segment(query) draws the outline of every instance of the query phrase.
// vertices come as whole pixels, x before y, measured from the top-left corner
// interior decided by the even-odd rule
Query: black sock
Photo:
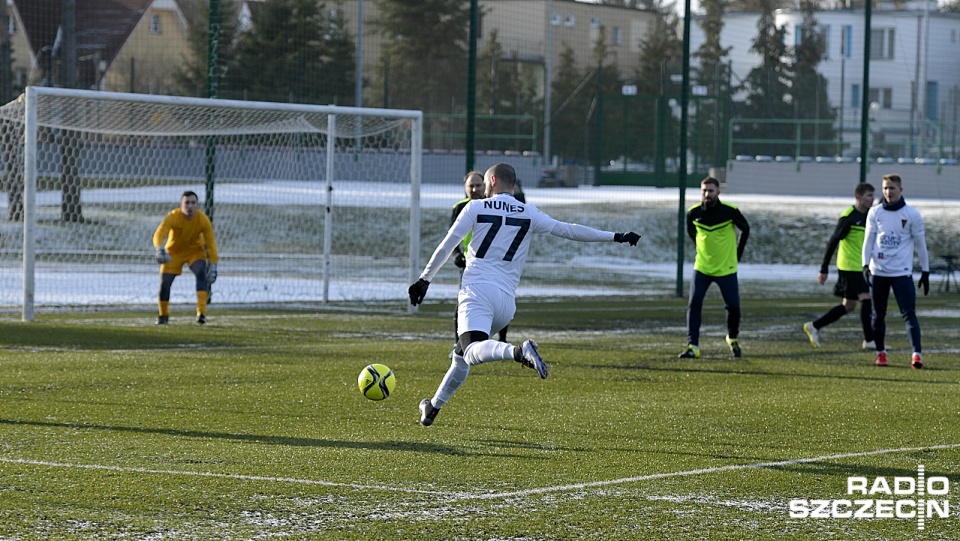
[[[817,320],[813,322],[813,326],[818,330],[838,320],[848,313],[846,309],[841,303],[832,308]]]
[[[872,324],[872,301],[869,299],[862,301],[860,315],[865,341],[874,341],[874,334]]]

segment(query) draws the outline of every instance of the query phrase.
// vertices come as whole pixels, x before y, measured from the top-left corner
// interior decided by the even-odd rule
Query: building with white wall
[[[816,18],[826,41],[826,57],[818,68],[826,80],[828,98],[838,115],[837,127],[851,147],[858,147],[862,106],[870,107],[872,145],[878,152],[896,156],[921,156],[931,154],[934,148],[943,145],[956,149],[960,116],[960,34],[960,14],[935,11],[935,3],[911,3],[906,10],[887,9],[882,5],[871,12],[871,58],[869,78],[869,101],[863,104],[864,14],[862,10],[818,11]],[[750,51],[757,29],[758,13],[733,13],[725,16],[721,44],[731,48],[729,56],[735,84],[760,63],[759,55]],[[797,10],[778,10],[775,23],[786,30],[785,45],[793,48],[798,38],[803,15]],[[691,51],[695,51],[704,41],[703,31],[695,21],[691,28]]]

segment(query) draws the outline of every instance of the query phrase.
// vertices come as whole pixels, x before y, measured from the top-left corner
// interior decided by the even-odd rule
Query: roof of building
[[[89,59],[94,58],[111,63],[122,47],[153,0],[76,0],[76,46],[78,59]],[[61,45],[57,42],[58,32],[62,24],[62,0],[13,0],[26,36],[34,55],[39,56],[46,51],[53,51]]]

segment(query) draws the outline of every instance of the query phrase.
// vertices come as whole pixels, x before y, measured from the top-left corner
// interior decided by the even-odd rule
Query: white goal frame
[[[409,173],[409,252],[408,283],[415,281],[420,271],[420,199],[423,133],[423,115],[421,111],[323,106],[178,97],[79,90],[29,86],[21,98],[24,106],[23,161],[23,176],[22,321],[33,321],[35,317],[36,266],[37,238],[38,135],[41,129],[71,127],[46,124],[37,108],[44,97],[61,97],[133,103],[256,111],[275,111],[294,114],[298,113],[327,114],[328,121],[325,132],[319,129],[329,141],[363,135],[355,133],[337,134],[336,118],[347,116],[364,116],[406,120],[411,123]],[[334,155],[338,150],[335,143],[326,145],[325,175],[326,183],[323,236],[322,275],[322,303],[327,304],[330,300],[329,293],[331,274],[331,234],[334,219],[333,204],[333,184],[338,175]],[[194,129],[190,134],[216,136],[217,132],[213,127],[207,133],[202,129]],[[156,219],[158,224],[162,216],[158,215]],[[201,193],[201,206],[205,197]],[[171,209],[177,205],[172,200]]]

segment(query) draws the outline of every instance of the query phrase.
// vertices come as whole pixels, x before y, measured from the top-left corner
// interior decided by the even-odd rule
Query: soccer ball
[[[388,367],[382,364],[372,364],[365,367],[358,376],[358,385],[360,390],[365,397],[372,400],[382,400],[386,398],[393,392],[396,383],[396,379],[392,370]]]

